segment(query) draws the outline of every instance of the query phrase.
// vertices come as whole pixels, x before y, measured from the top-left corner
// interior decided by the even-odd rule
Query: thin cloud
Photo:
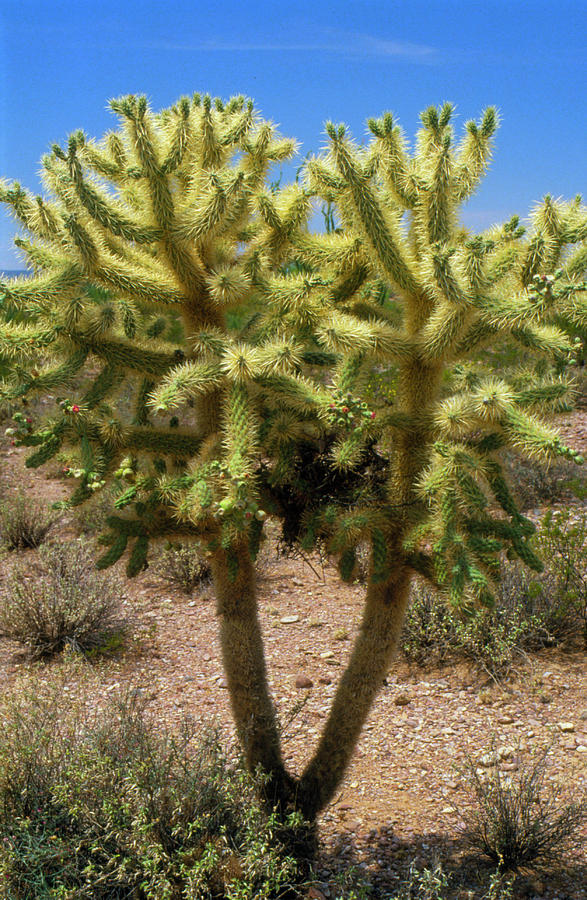
[[[350,56],[395,58],[417,63],[429,64],[439,62],[439,52],[434,48],[426,45],[394,40],[388,40],[368,35],[351,32],[336,31],[332,29],[324,32],[316,40],[300,41],[255,41],[214,39],[192,42],[159,41],[148,44],[153,49],[157,49],[178,52],[317,52]]]

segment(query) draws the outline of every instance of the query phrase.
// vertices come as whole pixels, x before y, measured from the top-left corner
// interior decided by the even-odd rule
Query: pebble
[[[514,721],[513,717],[509,715],[503,715],[498,718],[497,721],[498,724],[503,725],[512,724]]]
[[[295,687],[299,689],[308,689],[313,687],[313,681],[307,676],[303,674],[298,674],[295,679]]]
[[[299,621],[299,615],[289,615],[282,617],[280,620],[281,624],[291,624],[295,623]]]
[[[574,732],[575,728],[574,724],[571,722],[559,722],[558,725],[559,730],[564,733],[569,733]]]
[[[394,705],[399,706],[404,706],[408,705],[411,701],[411,699],[408,695],[404,693],[399,693],[394,699]]]

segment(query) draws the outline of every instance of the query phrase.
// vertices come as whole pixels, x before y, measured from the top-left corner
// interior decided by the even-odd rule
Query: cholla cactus
[[[587,326],[587,285],[580,280],[585,270],[587,215],[579,200],[566,205],[547,198],[534,213],[528,236],[517,219],[474,236],[459,224],[459,208],[473,193],[489,163],[498,114],[489,108],[479,124],[468,122],[462,142],[454,147],[450,105],[426,110],[413,154],[390,113],[368,123],[374,141],[362,149],[347,138],[344,126],[326,125],[331,144],[326,155],[307,164],[309,186],[336,213],[341,227],[324,236],[299,235],[298,258],[320,276],[319,295],[329,299],[329,311],[315,330],[324,347],[340,356],[328,408],[340,435],[330,454],[338,471],[360,474],[353,493],[310,504],[301,520],[309,544],[320,532],[339,559],[342,576],[352,578],[356,545],[369,540],[372,549],[369,581],[362,625],[349,665],[343,676],[318,750],[299,783],[299,791],[312,813],[327,803],[339,782],[399,638],[412,577],[418,573],[443,589],[452,604],[490,603],[502,551],[538,570],[542,566],[529,541],[535,528],[518,510],[499,463],[500,450],[511,446],[531,456],[581,458],[564,444],[543,416],[568,404],[573,383],[549,368],[496,372],[479,362],[479,350],[505,336],[548,360],[565,361],[575,352],[569,332]],[[371,409],[361,400],[364,383],[374,366],[393,367],[398,376],[395,403]],[[301,488],[308,463],[291,465],[290,489]]]
[[[499,465],[499,450],[512,444],[532,454],[574,456],[539,415],[565,402],[570,386],[563,376],[485,372],[473,354],[504,333],[547,358],[565,358],[572,349],[566,330],[586,327],[587,311],[580,277],[584,270],[586,216],[581,204],[543,204],[527,239],[516,220],[474,237],[458,225],[458,208],[473,192],[488,164],[497,115],[490,109],[453,149],[449,106],[425,112],[415,154],[411,155],[390,114],[369,124],[375,140],[363,151],[346,139],[344,129],[328,126],[331,152],[306,167],[312,193],[321,196],[330,217],[327,235],[308,235],[309,195],[296,185],[273,194],[263,184],[269,164],[293,151],[240,98],[225,104],[195,97],[155,116],[142,98],[127,97],[112,104],[123,126],[98,145],[75,133],[64,151],[57,146],[43,164],[52,202],[33,197],[16,185],[3,185],[0,194],[34,238],[18,241],[37,275],[2,285],[7,322],[0,328],[0,351],[13,353],[16,375],[12,397],[37,389],[62,393],[59,412],[41,431],[19,424],[20,441],[38,447],[28,464],[40,465],[68,442],[80,446],[79,485],[70,502],[81,502],[112,476],[129,483],[116,502],[121,513],[110,518],[110,546],[100,564],[112,564],[130,546],[129,574],[141,570],[150,538],[176,533],[196,535],[207,545],[217,594],[222,650],[236,724],[251,769],[260,764],[268,774],[267,794],[285,809],[292,803],[311,821],[334,795],[398,641],[412,576],[418,572],[444,588],[454,603],[488,602],[502,549],[538,568],[529,540],[533,526],[518,512]],[[256,607],[254,557],[270,502],[309,547],[319,537],[339,556],[343,577],[352,576],[356,544],[371,541],[372,559],[362,628],[316,752],[298,780],[285,771],[268,685]],[[393,367],[397,374],[397,400],[372,406],[361,390],[374,366]],[[258,300],[256,318],[237,333],[227,326],[227,311],[250,306],[252,296]],[[331,378],[308,379],[306,364],[334,366]],[[134,391],[134,408],[127,414],[117,400],[128,383]],[[332,227],[335,209],[342,228]]]

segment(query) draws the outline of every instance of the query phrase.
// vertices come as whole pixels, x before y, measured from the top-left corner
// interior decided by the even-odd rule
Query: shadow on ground
[[[557,869],[519,872],[509,878],[513,881],[511,894],[490,887],[496,866],[480,855],[473,854],[464,839],[438,833],[415,834],[402,838],[397,837],[391,828],[381,828],[360,839],[348,835],[340,835],[323,848],[319,857],[316,900],[320,900],[320,893],[331,900],[340,896],[359,897],[365,896],[377,900],[462,900],[522,900],[526,898],[550,900],[587,900],[587,864],[580,860],[565,859]],[[422,877],[417,876],[426,869],[436,874],[425,891]],[[413,882],[412,890],[407,889],[411,878]]]

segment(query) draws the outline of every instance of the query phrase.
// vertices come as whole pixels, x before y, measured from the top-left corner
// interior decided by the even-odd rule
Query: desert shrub
[[[456,651],[456,639],[458,620],[454,613],[438,594],[421,583],[417,582],[412,586],[410,603],[404,624],[400,644],[401,650],[408,660],[420,665],[440,663]]]
[[[585,479],[577,469],[576,463],[565,460],[558,460],[547,464],[539,460],[527,458],[513,451],[509,451],[504,456],[505,468],[509,481],[522,509],[528,509],[552,504],[572,498],[576,494],[581,495],[585,489]]]
[[[538,552],[546,562],[545,573],[538,582],[543,598],[548,598],[550,611],[549,626],[551,632],[560,639],[566,638],[573,632],[575,623],[580,626],[587,646],[587,512],[576,510],[553,511],[549,510],[543,518],[536,537]]]
[[[20,493],[13,497],[3,497],[0,507],[0,534],[3,544],[10,550],[16,550],[35,549],[43,543],[55,521],[55,516],[51,514],[37,502]]]
[[[157,569],[160,576],[175,587],[179,588],[183,593],[191,595],[196,587],[202,583],[210,580],[211,576],[210,568],[202,553],[201,549],[196,543],[186,545],[173,545],[163,550],[159,559]]]
[[[81,534],[87,536],[94,536],[106,529],[106,519],[113,514],[113,509],[115,498],[114,492],[108,488],[103,488],[95,493],[93,497],[80,506],[76,508],[75,515],[76,524]]]
[[[461,889],[457,880],[446,872],[441,862],[437,861],[430,867],[418,868],[412,863],[407,874],[394,889],[392,894],[385,894],[385,900],[448,900],[455,897],[482,900],[514,900],[513,887],[514,876],[496,871],[483,874],[475,895],[464,887]],[[338,874],[330,888],[330,896],[337,900],[367,900],[374,896],[384,896],[379,893],[374,894],[360,869],[352,867]]]
[[[0,635],[23,644],[33,659],[49,657],[68,647],[84,653],[111,650],[119,647],[128,624],[122,605],[122,584],[113,574],[96,571],[90,552],[80,543],[59,543],[41,548],[38,569],[33,571],[22,563],[16,565],[12,573],[3,583],[0,596]]]
[[[534,758],[524,764],[514,773],[503,773],[498,763],[489,772],[478,768],[470,759],[466,771],[466,783],[472,795],[473,806],[465,815],[464,835],[469,845],[487,856],[502,870],[515,870],[533,865],[539,866],[560,861],[560,854],[579,844],[582,825],[587,821],[587,800],[572,802],[559,786],[545,783],[549,748],[536,752]]]
[[[535,537],[535,547],[546,563],[545,571],[539,575],[514,562],[504,562],[494,608],[478,610],[466,618],[452,608],[435,592],[421,583],[415,583],[401,639],[401,648],[408,660],[418,664],[441,663],[455,654],[473,660],[491,675],[499,677],[507,672],[523,654],[559,644],[582,633],[587,642],[587,520],[584,513],[566,511],[556,512],[549,511],[544,517]]]
[[[529,614],[528,605],[514,593],[505,594],[505,603],[499,601],[493,609],[480,609],[465,617],[451,607],[433,591],[422,585],[416,585],[413,590],[411,603],[406,619],[401,641],[401,648],[408,661],[421,665],[442,663],[449,658],[459,656],[470,660],[494,677],[501,677],[507,673],[524,652],[553,642],[539,615]]]
[[[449,880],[441,865],[437,864],[432,869],[426,868],[420,871],[412,866],[405,884],[394,900],[430,900],[445,900],[449,886]]]
[[[9,702],[3,710],[3,727],[0,737],[0,875],[10,897],[53,898],[142,898],[146,900],[224,898],[231,900],[278,897],[296,875],[295,864],[283,852],[276,835],[276,822],[260,810],[250,777],[224,755],[216,733],[186,722],[176,734],[166,735],[156,730],[141,703],[130,695],[91,715],[80,706],[63,716],[57,694],[42,697],[30,691]]]

